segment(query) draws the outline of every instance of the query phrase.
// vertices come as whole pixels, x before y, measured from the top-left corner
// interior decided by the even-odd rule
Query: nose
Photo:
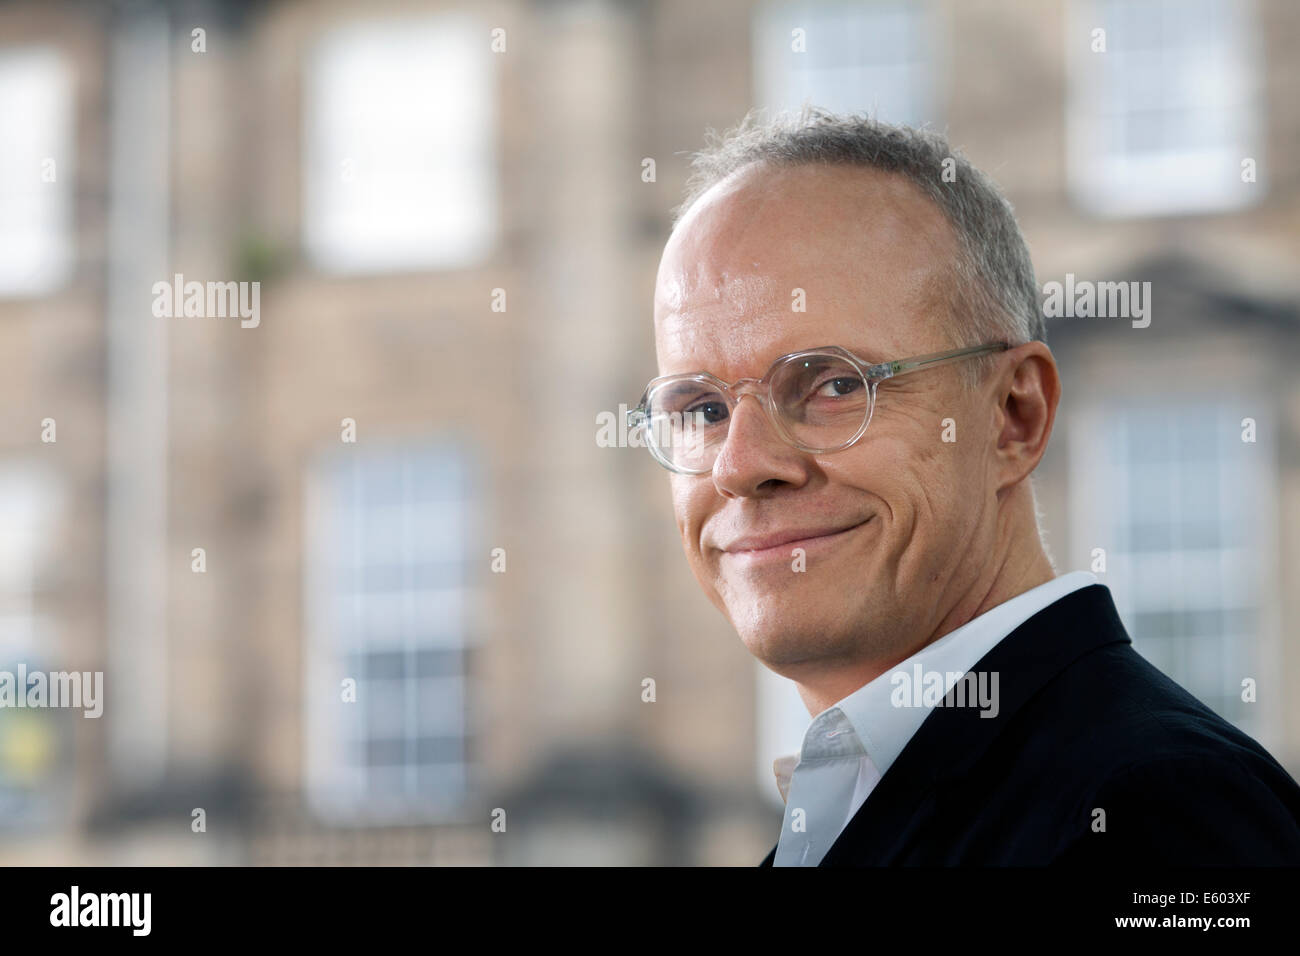
[[[727,433],[713,467],[712,477],[718,493],[727,498],[759,497],[783,485],[801,485],[807,480],[808,459],[781,438],[757,394],[748,392],[740,395],[731,411]]]

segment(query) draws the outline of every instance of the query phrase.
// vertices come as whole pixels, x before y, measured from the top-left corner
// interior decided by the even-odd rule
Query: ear
[[[996,379],[997,423],[998,431],[995,461],[997,472],[997,492],[999,497],[1026,478],[1038,464],[1046,450],[1050,438],[1061,393],[1060,378],[1054,358],[1044,342],[1033,341],[1009,350],[1001,372]]]

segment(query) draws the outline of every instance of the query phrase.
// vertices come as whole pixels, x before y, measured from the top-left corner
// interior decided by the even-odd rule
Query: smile
[[[723,552],[723,557],[733,562],[738,562],[745,565],[752,565],[774,561],[789,561],[793,556],[794,549],[802,549],[807,556],[836,547],[853,534],[871,523],[874,515],[863,522],[838,531],[785,541],[771,546],[756,548],[737,548]]]

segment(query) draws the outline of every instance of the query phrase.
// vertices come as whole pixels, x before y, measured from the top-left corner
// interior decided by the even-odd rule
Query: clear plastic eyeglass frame
[[[730,384],[706,372],[661,376],[650,381],[638,405],[626,414],[629,433],[640,431],[651,454],[664,467],[679,474],[698,475],[710,473],[713,467],[691,470],[675,464],[655,442],[655,428],[650,428],[648,407],[652,393],[668,385],[680,383],[699,383],[714,388],[724,397],[730,418],[743,395],[752,394],[760,401],[777,433],[787,444],[808,454],[827,454],[843,450],[855,444],[865,433],[873,415],[877,386],[883,381],[911,372],[959,361],[982,354],[1012,348],[1008,343],[992,343],[955,350],[872,364],[841,347],[831,346],[794,352],[777,358],[762,379],[747,378]],[[828,448],[810,447],[800,443],[788,430],[775,406],[770,386],[775,374],[789,363],[807,359],[816,356],[831,356],[848,361],[858,372],[868,389],[867,410],[860,428],[849,440]]]

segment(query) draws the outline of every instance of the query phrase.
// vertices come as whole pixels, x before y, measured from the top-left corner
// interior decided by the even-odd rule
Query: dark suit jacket
[[[1106,586],[1090,585],[1069,594],[1027,620],[987,653],[971,670],[998,672],[999,711],[995,718],[981,717],[978,707],[935,707],[821,861],[822,866],[929,865],[1300,865],[1300,787],[1257,742],[1225,722],[1134,651]],[[1104,832],[1093,827],[1097,809],[1104,811]],[[775,848],[759,866],[772,866]]]

